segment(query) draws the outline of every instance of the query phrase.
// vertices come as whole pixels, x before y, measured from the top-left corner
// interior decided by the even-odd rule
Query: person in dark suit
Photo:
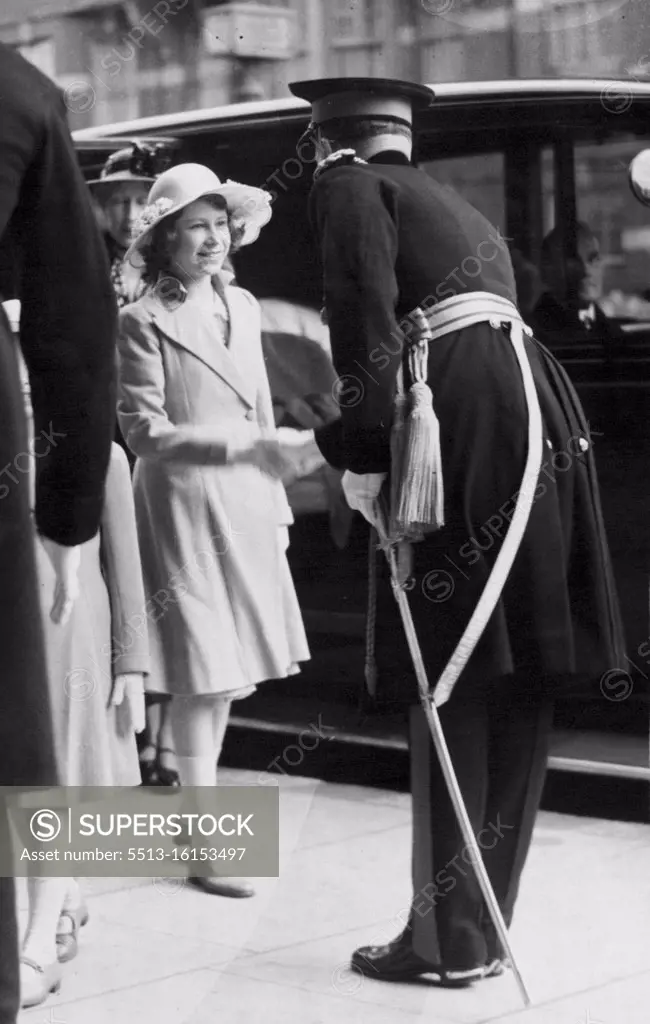
[[[606,357],[611,358],[624,343],[625,336],[622,330],[606,316],[599,304],[603,289],[603,267],[598,238],[586,223],[577,222],[574,246],[570,246],[563,231],[556,227],[544,239],[542,245],[541,274],[545,288],[528,319],[529,323],[539,340],[552,349],[558,346],[576,343],[602,343]]]
[[[52,619],[62,621],[68,616],[75,596],[79,546],[94,536],[99,526],[115,416],[114,384],[116,311],[105,251],[68,131],[64,99],[55,85],[13,50],[0,44],[0,94],[3,100],[0,122],[0,297],[22,301],[21,346],[30,377],[35,424],[33,450],[37,464],[35,524],[47,548],[57,579]],[[0,644],[2,655],[2,683],[0,701],[0,775],[3,786],[49,786],[57,783],[29,499],[29,454],[26,423],[14,344],[8,323],[2,313],[0,321]],[[0,1024],[15,1024],[19,1001],[19,964],[13,878],[0,878]]]
[[[375,79],[337,79],[292,84],[291,91],[312,103],[311,135],[319,161],[309,206],[323,266],[325,307],[339,384],[340,420],[315,432],[328,463],[347,472],[348,493],[376,509],[386,493],[391,464],[391,433],[400,371],[406,392],[414,378],[407,354],[420,310],[433,332],[425,370],[439,424],[445,524],[410,546],[411,568],[407,595],[453,765],[507,927],[510,923],[544,781],[554,688],[561,679],[579,672],[602,672],[620,663],[622,639],[586,420],[570,382],[555,359],[526,332],[515,304],[515,281],[507,247],[496,229],[473,207],[411,164],[413,107],[429,105],[433,94],[423,86]],[[504,951],[486,910],[433,748],[396,607],[384,572],[377,609],[378,689],[391,688],[409,706],[413,821],[413,902],[402,934],[355,951],[352,968],[370,977],[399,980],[429,973],[438,985],[463,986],[503,970]],[[459,645],[483,593],[494,594],[495,605],[465,653]],[[494,583],[495,558],[501,553],[514,558],[505,583]],[[453,689],[442,682],[463,664]],[[510,521],[523,524],[520,538],[510,534]]]

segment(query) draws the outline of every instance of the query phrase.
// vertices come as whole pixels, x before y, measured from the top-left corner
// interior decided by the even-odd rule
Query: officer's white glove
[[[381,522],[381,515],[377,500],[387,475],[386,473],[365,474],[361,475],[346,471],[343,476],[341,483],[348,505],[353,509],[359,511],[370,524],[374,526]]]
[[[143,733],[145,726],[144,679],[142,673],[136,672],[116,674],[110,700],[110,706],[120,707],[126,703],[130,718],[131,727],[135,733]]]

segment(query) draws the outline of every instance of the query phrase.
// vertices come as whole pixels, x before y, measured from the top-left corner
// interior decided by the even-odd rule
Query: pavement
[[[79,956],[66,966],[62,989],[45,1004],[20,1015],[20,1024],[294,1024],[497,1024],[647,1024],[650,1020],[650,826],[545,813],[540,814],[511,934],[512,944],[534,1005],[525,1010],[512,972],[459,991],[441,990],[425,980],[395,985],[366,979],[348,970],[349,955],[357,945],[384,941],[400,932],[410,896],[410,801],[407,794],[331,783],[291,775],[279,776],[223,769],[222,784],[280,784],[281,878],[256,880],[257,896],[246,901],[211,897],[185,886],[182,880],[86,879],[90,921],[82,931]],[[20,909],[24,915],[24,891],[20,890]]]

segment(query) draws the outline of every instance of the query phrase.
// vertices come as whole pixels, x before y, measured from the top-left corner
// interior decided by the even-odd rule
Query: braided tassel
[[[423,534],[444,525],[444,496],[439,422],[433,409],[431,390],[426,383],[417,382],[410,388],[411,409],[405,425],[404,454],[401,474],[402,480],[396,514],[396,520],[406,536],[413,540],[422,538]]]
[[[409,352],[409,363],[413,383],[408,393],[409,409],[404,425],[401,443],[402,451],[395,517],[397,529],[408,539],[419,540],[425,534],[444,525],[444,495],[439,423],[433,407],[433,395],[426,381],[428,366],[428,344],[431,334],[426,318],[420,309],[414,313],[420,336]]]
[[[396,395],[394,405],[394,415],[390,441],[391,455],[390,496],[390,512],[389,535],[394,540],[402,539],[400,524],[397,518],[397,513],[400,497],[406,433],[405,422],[408,404],[408,397],[404,394],[403,383],[403,372],[401,366],[398,372]]]

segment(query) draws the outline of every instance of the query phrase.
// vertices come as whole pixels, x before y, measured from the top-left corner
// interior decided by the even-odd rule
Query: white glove
[[[283,553],[287,551],[289,546],[289,531],[288,526],[280,526],[279,530],[280,548]]]
[[[346,471],[342,478],[341,485],[348,504],[352,509],[359,511],[370,524],[374,526],[381,521],[381,514],[378,506],[377,499],[387,475],[386,473],[365,474],[361,475]]]
[[[53,602],[50,612],[50,618],[55,624],[63,626],[68,620],[71,614],[73,605],[78,596],[80,588],[78,576],[81,559],[81,546],[62,546],[49,538],[42,536],[41,540],[53,567],[56,576]]]
[[[119,707],[126,703],[130,716],[131,726],[134,732],[139,733],[143,732],[145,727],[144,677],[142,673],[136,672],[116,674],[110,700],[110,706]]]

